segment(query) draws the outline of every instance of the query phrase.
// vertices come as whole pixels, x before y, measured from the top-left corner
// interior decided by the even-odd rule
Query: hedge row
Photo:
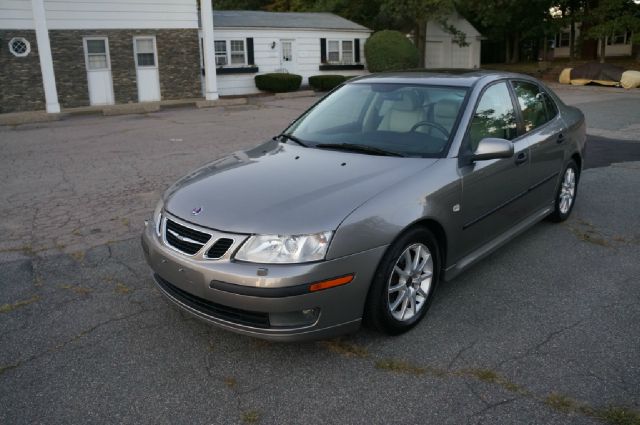
[[[340,75],[333,75],[327,74],[325,75],[318,75],[309,77],[309,83],[315,90],[322,91],[327,91],[331,90],[344,82],[350,78],[346,76]]]
[[[296,74],[282,73],[268,73],[266,74],[256,75],[254,79],[258,89],[265,91],[277,93],[284,92],[290,92],[298,90],[302,81],[302,76]]]

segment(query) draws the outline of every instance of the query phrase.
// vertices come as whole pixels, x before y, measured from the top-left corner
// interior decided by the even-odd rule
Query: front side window
[[[109,68],[107,45],[107,38],[86,38],[85,43],[86,65],[88,70],[103,70]]]
[[[509,140],[514,140],[517,136],[517,124],[514,107],[506,82],[500,82],[489,87],[483,94],[479,102],[470,125],[468,140],[468,147],[471,152],[475,152],[479,142],[484,138],[499,138]]]
[[[548,120],[545,103],[545,97],[537,85],[531,83],[519,81],[514,81],[513,84],[518,101],[522,114],[525,132],[528,132],[546,123]]]
[[[309,145],[332,144],[348,144],[363,145],[408,156],[427,157],[438,157],[445,155],[451,135],[455,133],[457,118],[467,92],[467,88],[383,83],[356,83],[345,85],[331,94],[300,118],[286,131]]]
[[[156,64],[155,55],[154,38],[148,37],[135,38],[136,63],[138,67],[154,67]]]

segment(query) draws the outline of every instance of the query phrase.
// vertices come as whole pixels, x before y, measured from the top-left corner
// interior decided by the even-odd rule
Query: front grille
[[[230,322],[243,325],[260,328],[270,328],[269,316],[267,313],[248,311],[218,304],[196,296],[180,289],[170,283],[159,276],[155,275],[156,280],[161,288],[172,297],[191,308],[208,316],[221,319]]]
[[[233,239],[225,238],[221,238],[217,240],[207,252],[207,257],[209,258],[216,259],[220,258],[224,255],[234,242]]]
[[[191,255],[196,253],[211,239],[211,235],[183,226],[172,220],[167,218],[166,222],[165,237],[168,244],[182,252]]]

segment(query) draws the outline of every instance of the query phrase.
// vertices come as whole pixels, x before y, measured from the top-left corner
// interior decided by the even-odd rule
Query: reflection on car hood
[[[237,152],[201,168],[180,180],[165,193],[165,208],[171,213],[183,219],[202,226],[229,232],[271,234],[304,234],[336,229],[342,220],[357,207],[378,193],[405,178],[435,163],[437,159],[387,157],[309,148],[272,141],[250,150]],[[202,209],[196,216],[192,213],[198,208]]]

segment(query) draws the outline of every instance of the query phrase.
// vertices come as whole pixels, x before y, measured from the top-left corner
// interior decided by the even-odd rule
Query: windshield
[[[362,145],[406,156],[439,157],[444,155],[466,93],[467,88],[437,86],[392,84],[386,83],[356,83],[343,86],[304,114],[301,118],[288,128],[286,132],[308,145],[321,147],[340,144],[355,145]]]

